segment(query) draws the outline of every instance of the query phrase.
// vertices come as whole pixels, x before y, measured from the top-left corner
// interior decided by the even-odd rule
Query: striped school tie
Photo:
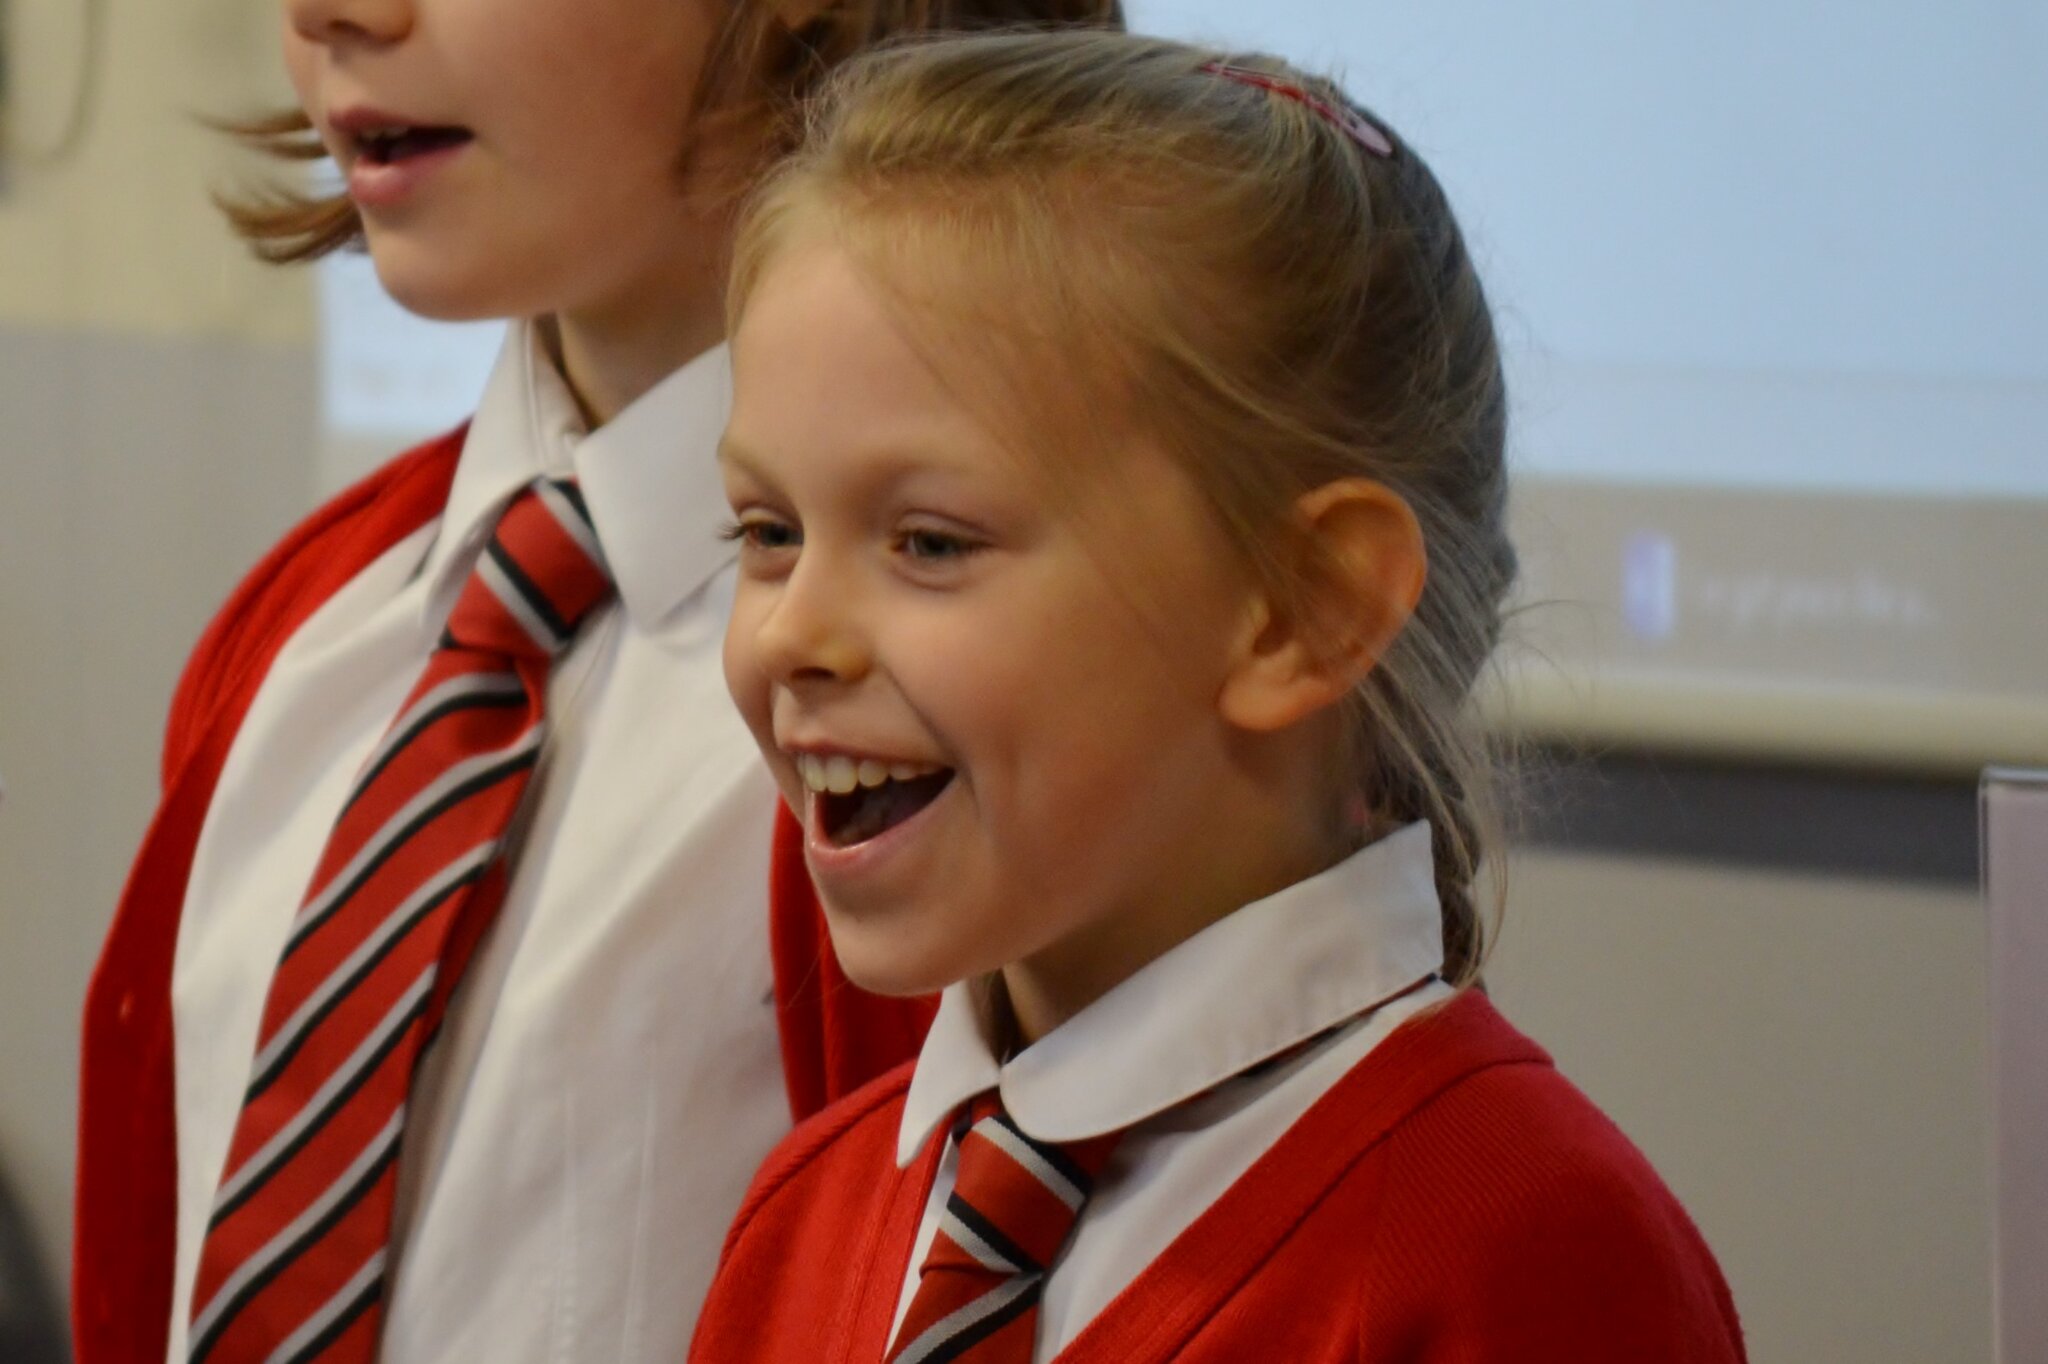
[[[513,500],[467,581],[426,670],[357,776],[291,928],[262,1013],[254,1063],[203,1245],[193,1299],[188,1360],[213,1364],[367,1363],[375,1357],[400,1142],[412,1076],[476,945],[495,916],[505,886],[504,841],[536,762],[544,730],[543,704],[549,668],[584,618],[612,595],[612,584],[585,507],[573,483],[541,480]]]
[[[919,1282],[886,1364],[1030,1364],[1034,1353],[1039,1300],[1047,1273],[1064,1243],[1121,1133],[1063,1145],[1043,1144],[1023,1134],[1003,1111],[993,1091],[971,1104],[959,1145],[956,1182],[919,1275]]]

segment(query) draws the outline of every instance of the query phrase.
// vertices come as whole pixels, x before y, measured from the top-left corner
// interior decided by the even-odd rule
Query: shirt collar
[[[1042,1142],[1068,1142],[1106,1134],[1150,1118],[1362,1012],[1442,968],[1441,913],[1435,885],[1429,825],[1412,823],[1313,877],[1232,913],[1165,953],[1004,1065],[991,1051],[974,985],[960,982],[946,989],[916,1066],[899,1130],[898,1161],[906,1166],[963,1102],[996,1086],[1010,1116],[1025,1133]]]
[[[569,389],[549,354],[538,322],[512,324],[468,433],[440,528],[421,571],[426,581],[423,625],[437,632],[506,503],[531,481],[543,475],[576,476],[629,617],[641,629],[655,628],[731,559],[733,550],[717,535],[727,508],[714,454],[730,405],[729,348],[719,345],[673,372],[595,432],[589,432]]]

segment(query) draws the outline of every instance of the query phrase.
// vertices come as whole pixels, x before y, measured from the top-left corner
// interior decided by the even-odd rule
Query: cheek
[[[1017,751],[1022,793],[1033,800],[1039,825],[1055,837],[1075,839],[1076,851],[1111,831],[1109,842],[1149,844],[1153,825],[1186,805],[1204,784],[1221,738],[1215,701],[1222,671],[1221,639],[1189,612],[1167,618],[1120,591],[1103,591],[1078,603],[1067,617],[1046,665],[1025,672],[1030,730],[1039,737],[1034,748]]]
[[[752,642],[755,632],[753,618],[755,614],[750,608],[747,591],[743,588],[735,599],[722,647],[722,662],[728,690],[743,711],[748,708],[761,681],[761,672],[756,662]]]
[[[757,738],[765,744],[773,741],[767,731],[771,717],[768,679],[759,664],[753,645],[759,611],[748,588],[743,584],[737,592],[723,643],[722,662],[728,692]]]
[[[750,610],[749,592],[743,584],[736,597],[722,648],[722,664],[727,689],[744,723],[752,734],[785,799],[794,810],[801,812],[804,799],[800,783],[784,762],[773,738],[773,686],[758,662],[753,646],[755,608]]]
[[[1181,700],[1188,681],[1176,671],[1183,661],[1163,655],[1126,604],[1093,593],[1047,594],[1047,602],[1065,602],[1059,610],[1019,608],[989,612],[1005,629],[933,633],[931,646],[919,651],[933,721],[954,731],[963,753],[986,787],[986,799],[1002,817],[1054,840],[1085,832],[1091,822],[1135,802],[1158,751],[1200,721]]]
[[[500,46],[499,69],[520,69],[529,96],[507,113],[523,117],[539,132],[552,132],[563,159],[598,155],[584,170],[598,172],[609,162],[674,161],[683,149],[690,97],[698,81],[708,36],[676,14],[675,0],[606,0],[600,5],[550,3],[548,14],[517,38],[499,34],[483,40]]]

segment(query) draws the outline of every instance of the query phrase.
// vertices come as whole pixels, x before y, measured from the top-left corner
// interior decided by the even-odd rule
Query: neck
[[[1324,871],[1356,850],[1327,817],[1327,785],[1316,777],[1322,763],[1317,749],[1298,745],[1275,766],[1236,782],[1222,774],[1201,785],[1202,797],[1163,846],[1176,850],[1159,860],[1153,876],[1131,886],[1118,904],[1092,916],[1082,927],[1027,958],[1005,964],[1000,974],[1015,1046],[1029,1046],[1166,952],[1237,910]]]
[[[1002,975],[1013,1047],[1018,1050],[1044,1037],[1166,952],[1236,911],[1320,873],[1341,859],[1327,850],[1297,848],[1258,865],[1236,868],[1237,879],[1197,887],[1184,885],[1162,899],[1126,906],[1113,925],[1003,968]]]
[[[553,334],[559,366],[591,429],[601,426],[676,370],[722,341],[724,332],[723,301],[718,281],[692,278],[678,281],[675,289],[644,289],[637,298],[559,313],[553,319]]]

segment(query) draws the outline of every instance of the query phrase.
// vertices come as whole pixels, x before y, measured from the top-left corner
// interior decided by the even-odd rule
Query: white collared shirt
[[[915,1068],[899,1133],[898,1162],[907,1167],[932,1138],[948,1141],[900,1292],[896,1321],[899,1328],[958,1169],[946,1124],[967,1099],[996,1087],[1017,1127],[1038,1141],[1070,1142],[1127,1128],[1044,1286],[1035,1359],[1051,1359],[1356,1064],[1403,1021],[1453,992],[1438,982],[1368,1011],[1442,968],[1441,923],[1427,824],[1416,822],[1382,839],[1320,874],[1242,908],[1173,948],[1005,1064],[997,1061],[970,985],[949,987]],[[1248,1076],[1243,1072],[1335,1027],[1337,1031],[1299,1055]]]
[[[183,910],[173,976],[179,1212],[170,1361],[182,1361],[200,1241],[250,1071],[261,1010],[285,935],[350,781],[414,681],[503,505],[537,475],[575,473],[618,583],[619,601],[593,618],[549,680],[549,732],[505,900],[414,1086],[404,1140],[380,1364],[673,1363],[682,1358],[725,1231],[755,1167],[789,1125],[771,998],[766,885],[774,788],[724,689],[719,650],[734,583],[714,448],[728,408],[729,358],[722,346],[686,366],[589,435],[531,325],[513,327],[468,435],[443,519],[393,547],[311,617],[277,656],[230,751],[201,836]]]

